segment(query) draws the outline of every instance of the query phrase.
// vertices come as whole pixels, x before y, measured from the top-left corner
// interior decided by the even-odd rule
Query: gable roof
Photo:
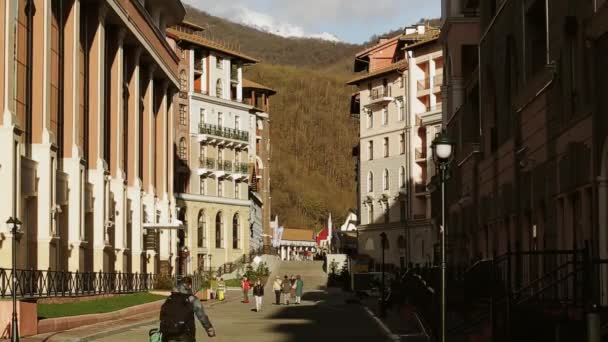
[[[407,67],[408,63],[407,59],[404,59],[395,63],[394,63],[387,67],[380,69],[374,71],[369,73],[365,73],[362,75],[354,78],[347,82],[348,85],[354,85],[364,80],[385,74],[395,71],[399,70],[403,70]]]
[[[242,87],[245,88],[257,89],[266,91],[273,94],[276,94],[276,90],[256,82],[243,78]]]
[[[235,50],[233,50],[217,42],[216,42],[197,34],[192,30],[183,26],[176,26],[167,28],[167,35],[171,36],[178,40],[184,41],[213,50],[221,52],[231,56],[239,58],[248,63],[258,63],[259,60]]]

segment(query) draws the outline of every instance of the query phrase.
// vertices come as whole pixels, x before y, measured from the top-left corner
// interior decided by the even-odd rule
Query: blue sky
[[[366,41],[370,36],[415,23],[419,18],[440,17],[441,0],[283,0],[183,0],[184,3],[192,5],[214,15],[253,26],[285,36],[316,37],[323,37],[330,40],[336,37],[341,41],[359,43]]]

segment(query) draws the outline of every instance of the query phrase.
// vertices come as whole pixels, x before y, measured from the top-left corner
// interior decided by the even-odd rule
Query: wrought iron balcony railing
[[[373,100],[377,100],[386,97],[390,97],[391,95],[390,87],[380,86],[382,87],[377,87],[372,89],[370,94],[370,98],[373,102]]]
[[[201,124],[199,127],[199,134],[205,134],[236,140],[245,141],[245,142],[249,141],[249,132],[220,126],[209,124]]]

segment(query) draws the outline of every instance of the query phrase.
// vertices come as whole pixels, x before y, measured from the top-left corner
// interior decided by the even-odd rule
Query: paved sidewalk
[[[255,303],[251,299],[249,304],[241,303],[241,292],[229,292],[226,301],[217,304],[211,303],[206,305],[206,311],[217,332],[217,336],[214,340],[225,342],[277,342],[364,341],[381,342],[387,340],[383,332],[359,304],[349,304],[347,300],[351,295],[340,290],[325,288],[327,277],[322,270],[320,262],[281,262],[276,275],[301,275],[304,281],[304,293],[301,305],[274,305],[274,293],[272,289],[273,274],[265,289],[265,294],[262,312],[254,312]],[[80,328],[44,338],[23,339],[27,341],[148,341],[148,330],[158,327],[158,313],[132,322],[116,322],[112,324]],[[197,323],[197,341],[209,340],[199,323]]]

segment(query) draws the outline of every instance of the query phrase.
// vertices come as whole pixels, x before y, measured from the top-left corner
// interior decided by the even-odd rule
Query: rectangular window
[[[223,127],[223,114],[222,112],[218,112],[217,120],[217,124],[220,128]]]
[[[216,68],[219,69],[223,69],[223,58],[219,57],[216,57]]]
[[[179,104],[179,119],[180,125],[185,126],[187,125],[187,114],[186,105]]]
[[[205,124],[206,118],[206,110],[203,108],[201,108],[199,112],[199,124],[201,125]]]
[[[545,1],[535,0],[528,8],[526,11],[525,21],[526,57],[525,61],[527,65],[526,70],[528,72],[528,76],[532,76],[541,70],[544,66],[546,62],[547,43],[546,38],[546,16]]]
[[[239,189],[239,183],[235,182],[234,183],[234,197],[235,199],[239,199],[240,198],[239,194],[240,196]]]
[[[206,179],[204,177],[200,177],[200,195],[206,195]]]
[[[382,111],[382,125],[387,125],[388,123],[388,108],[384,107]]]
[[[373,112],[371,110],[367,110],[367,128],[372,128],[373,126]]]
[[[397,103],[398,117],[398,121],[403,121],[405,118],[404,104],[403,100],[397,100],[396,105]]]
[[[224,196],[223,195],[223,180],[218,180],[217,196],[220,197]]]
[[[405,154],[405,133],[401,133],[400,136],[400,154]]]
[[[237,130],[241,129],[240,128],[240,116],[236,115],[238,116],[235,116],[235,127],[233,127]]]
[[[201,163],[205,162],[206,157],[207,153],[206,152],[206,146],[201,143],[199,149],[199,158]]]
[[[387,157],[389,157],[389,138],[387,137],[385,137],[383,143],[384,155],[385,159]]]
[[[373,160],[373,141],[369,141],[368,144],[368,160]]]

